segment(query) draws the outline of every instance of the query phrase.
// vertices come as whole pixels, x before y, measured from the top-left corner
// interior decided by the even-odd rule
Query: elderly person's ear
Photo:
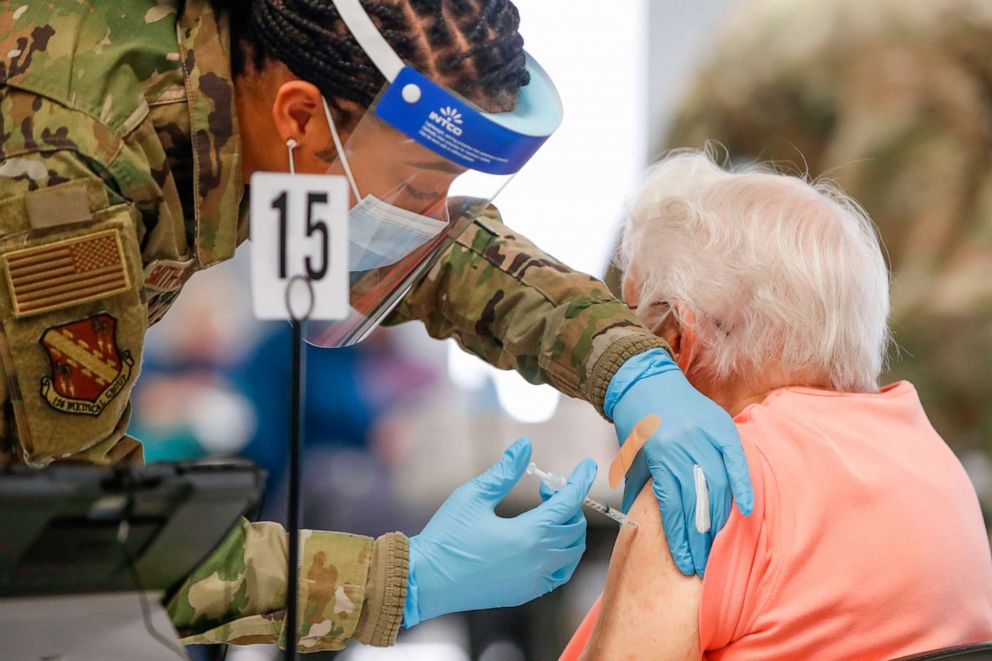
[[[658,328],[654,329],[654,333],[666,341],[672,349],[673,356],[683,372],[687,373],[694,360],[697,347],[697,337],[694,316],[691,312],[679,309],[677,313],[667,315]]]
[[[631,308],[636,310],[640,301],[640,290],[642,283],[633,264],[624,274],[622,282],[622,296],[625,303]]]
[[[675,313],[666,313],[660,323],[650,329],[653,333],[667,342],[671,348],[675,360],[683,372],[687,374],[695,359],[698,345],[698,337],[696,331],[694,315],[689,311],[685,310],[676,302],[670,311]],[[667,303],[657,303],[653,305],[667,306]]]
[[[666,341],[672,349],[673,356],[683,372],[687,372],[693,361],[697,344],[694,317],[691,312],[683,310],[676,302],[674,306],[678,309],[679,314],[667,314],[660,325],[651,329],[653,333]],[[624,301],[630,308],[637,310],[640,304],[642,282],[635,266],[632,265],[624,275],[622,283],[622,293]]]
[[[656,327],[651,328],[652,332],[666,341],[672,349],[673,356],[684,373],[693,360],[696,343],[696,337],[693,313],[681,309],[676,302],[674,306],[679,309],[679,314],[666,314],[662,322]],[[622,282],[622,294],[624,302],[631,308],[636,311],[640,305],[642,281],[636,267],[632,264],[625,273]],[[644,322],[651,324],[650,320],[639,314]],[[668,305],[661,303],[657,303],[653,305]]]

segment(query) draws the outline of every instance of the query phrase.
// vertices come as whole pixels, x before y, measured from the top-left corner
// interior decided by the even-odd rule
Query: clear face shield
[[[365,339],[425,274],[454,240],[485,211],[502,189],[560,125],[563,116],[560,98],[548,75],[528,55],[527,65],[532,81],[521,90],[515,111],[508,113],[488,113],[405,65],[390,47],[357,0],[333,0],[343,21],[388,81],[372,105],[347,135],[342,135],[325,100],[324,108],[338,155],[325,174],[346,176],[351,189],[351,209],[348,216],[350,299],[349,317],[340,321],[309,321],[304,334],[310,344],[332,348],[350,346]]]

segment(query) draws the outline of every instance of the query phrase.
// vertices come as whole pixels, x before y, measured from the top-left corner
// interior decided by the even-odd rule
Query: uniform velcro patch
[[[7,253],[3,257],[16,317],[22,317],[40,314],[107,297],[131,289],[119,230],[107,230]]]

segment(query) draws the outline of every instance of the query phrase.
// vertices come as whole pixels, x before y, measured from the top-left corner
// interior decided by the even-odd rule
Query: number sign
[[[344,319],[348,313],[348,254],[347,217],[349,206],[349,191],[346,178],[334,176],[257,173],[252,176],[250,210],[253,303],[256,316],[262,320],[290,319],[287,307],[287,288],[293,279],[302,276],[310,280],[314,297],[309,319],[327,320]],[[294,309],[307,309],[307,303],[298,306],[294,301]],[[305,287],[294,287],[294,300],[298,290],[305,291]]]

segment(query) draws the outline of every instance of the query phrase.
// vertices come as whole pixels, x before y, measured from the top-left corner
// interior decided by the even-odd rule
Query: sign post
[[[349,191],[346,178],[334,176],[257,173],[251,179],[252,294],[255,314],[261,320],[288,320],[292,326],[290,410],[287,525],[288,539],[287,598],[285,623],[287,659],[296,659],[298,634],[299,536],[301,517],[300,492],[300,456],[304,438],[305,368],[304,326],[309,319],[330,320],[345,319],[349,310],[348,251],[348,227]]]

